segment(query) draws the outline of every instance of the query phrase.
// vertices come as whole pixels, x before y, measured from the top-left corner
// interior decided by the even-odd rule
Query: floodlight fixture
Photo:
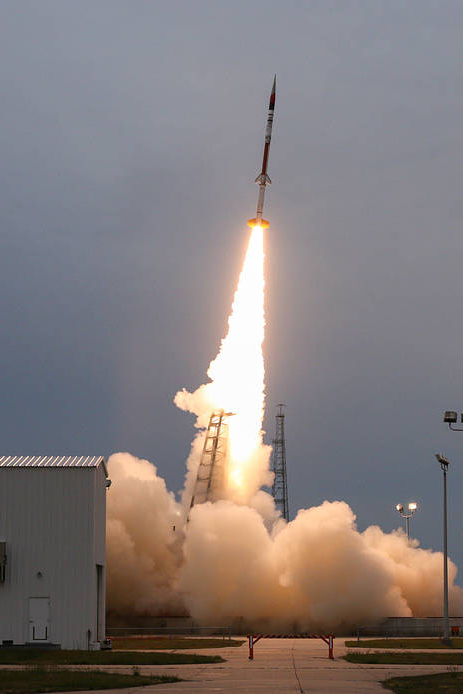
[[[440,453],[436,453],[435,456],[437,460],[440,464],[442,469],[443,469],[447,470],[449,465],[449,461],[444,455]]]
[[[456,411],[445,411],[444,414],[443,421],[448,424],[449,428],[453,431],[457,431],[462,432],[463,428],[455,426],[458,420],[458,415]],[[463,424],[463,411],[460,416],[461,417],[461,421]]]
[[[410,519],[414,514],[417,509],[417,502],[411,502],[407,504],[408,512],[404,509],[404,505],[402,503],[398,503],[396,506],[397,511],[400,513],[401,517],[405,519],[407,539],[409,542],[409,525]]]
[[[449,424],[453,424],[457,423],[458,417],[457,412],[453,411],[445,411],[443,420],[444,422]]]

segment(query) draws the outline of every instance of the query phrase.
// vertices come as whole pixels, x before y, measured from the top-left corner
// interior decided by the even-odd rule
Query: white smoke
[[[299,512],[294,520],[287,524],[275,513],[272,498],[261,490],[247,506],[225,501],[197,505],[192,509],[188,525],[184,527],[185,508],[177,504],[153,465],[128,454],[115,454],[108,461],[113,484],[108,495],[108,603],[110,611],[122,614],[166,615],[179,612],[185,606],[195,620],[204,624],[222,624],[240,618],[250,624],[283,629],[332,629],[373,622],[387,616],[440,616],[442,608],[442,553],[419,548],[417,539],[409,544],[402,530],[387,534],[375,525],[362,532],[357,531],[355,515],[346,503],[339,501],[330,502]],[[463,590],[454,584],[457,567],[449,561],[450,612],[462,614]]]
[[[111,612],[122,614],[180,614],[183,608],[181,595],[176,588],[176,580],[182,560],[182,552],[184,516],[182,507],[176,502],[173,494],[167,491],[164,480],[157,475],[156,467],[147,461],[139,459],[127,453],[119,453],[109,457],[108,468],[112,483],[107,495],[107,597],[108,607]]]
[[[385,616],[441,615],[442,554],[407,544],[407,537],[400,531],[387,535],[374,525],[361,534],[357,531],[354,513],[345,502],[325,502],[320,506],[300,511],[294,521],[281,525],[273,535],[268,532],[260,515],[254,509],[239,507],[228,502],[201,505],[193,509],[184,547],[185,561],[181,574],[180,587],[189,610],[200,621],[208,622],[240,617],[254,624],[270,623],[277,628],[291,627],[297,629],[334,628],[344,625],[373,622]],[[463,590],[453,585],[457,567],[450,563],[451,600],[453,609],[460,613],[463,606]]]

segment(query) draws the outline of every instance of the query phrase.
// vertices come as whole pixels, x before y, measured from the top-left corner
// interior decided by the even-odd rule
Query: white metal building
[[[107,469],[102,456],[0,456],[0,643],[27,644],[56,644],[65,649],[84,649],[95,646],[105,636],[105,540]]]

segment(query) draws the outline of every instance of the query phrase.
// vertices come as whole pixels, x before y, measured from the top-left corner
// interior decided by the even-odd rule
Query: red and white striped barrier
[[[328,659],[334,659],[333,650],[334,635],[296,634],[251,634],[247,636],[249,645],[249,659],[253,661],[253,654],[254,646],[261,638],[285,638],[321,639],[328,645],[329,651]]]

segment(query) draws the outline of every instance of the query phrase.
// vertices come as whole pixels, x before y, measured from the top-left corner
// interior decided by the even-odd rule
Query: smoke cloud
[[[280,525],[273,534],[268,532],[262,519],[256,510],[238,507],[228,502],[201,505],[193,509],[184,547],[185,563],[182,569],[180,585],[188,608],[198,620],[208,622],[240,617],[253,624],[300,630],[337,627],[372,622],[386,616],[441,615],[442,554],[431,551],[408,545],[406,536],[400,531],[387,535],[377,527],[370,527],[363,533],[358,533],[353,512],[345,502],[325,502],[320,506],[300,511],[294,521]],[[453,585],[457,567],[451,564],[451,597],[454,610],[460,611],[463,606],[463,591]]]
[[[164,480],[157,475],[156,467],[147,461],[139,459],[127,453],[118,453],[109,457],[108,468],[112,483],[107,496],[107,601],[109,611],[120,615],[148,615],[181,614],[184,609],[181,596],[176,587],[178,572],[182,562],[183,524],[183,509],[175,500],[174,495],[167,490]]]
[[[192,509],[188,525],[184,527],[185,507],[177,503],[152,464],[125,453],[111,456],[108,465],[113,484],[108,495],[108,606],[112,612],[128,615],[155,615],[180,614],[185,609],[200,624],[219,624],[241,619],[253,627],[292,630],[333,629],[374,622],[387,616],[440,616],[442,607],[442,553],[419,548],[417,539],[409,543],[402,530],[386,534],[375,525],[362,532],[357,531],[355,515],[344,501],[325,502],[319,506],[300,511],[291,523],[284,522],[275,511],[272,497],[261,490],[247,506],[226,500],[198,505]],[[463,590],[454,584],[457,567],[449,561],[450,611],[461,614],[463,607]]]

